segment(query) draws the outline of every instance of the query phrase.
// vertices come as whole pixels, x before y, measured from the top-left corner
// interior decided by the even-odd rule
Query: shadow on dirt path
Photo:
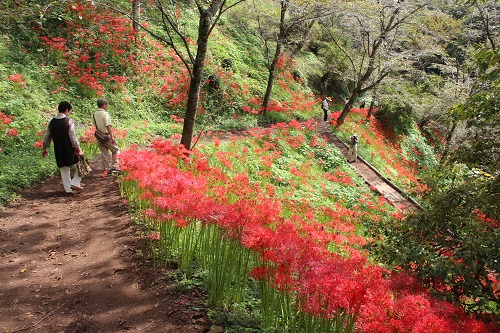
[[[85,189],[72,198],[64,194],[60,177],[53,177],[25,191],[21,198],[5,207],[0,207],[0,332],[70,333],[75,332],[162,332],[189,333],[209,331],[202,296],[192,292],[183,293],[178,290],[175,283],[167,278],[164,270],[154,270],[137,254],[144,243],[127,213],[127,206],[122,204],[117,181],[113,176],[104,177],[98,172],[92,172],[82,182],[86,184]]]

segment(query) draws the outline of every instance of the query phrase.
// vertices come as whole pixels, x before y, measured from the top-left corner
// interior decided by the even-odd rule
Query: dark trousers
[[[328,110],[327,109],[323,109],[324,113],[324,121],[328,121]]]

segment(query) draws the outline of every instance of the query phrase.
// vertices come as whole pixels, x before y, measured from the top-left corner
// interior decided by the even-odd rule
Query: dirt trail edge
[[[138,254],[142,245],[135,227],[127,213],[127,205],[122,205],[117,180],[113,177],[104,177],[98,172],[93,172],[84,178],[85,189],[73,198],[63,194],[60,177],[54,177],[25,191],[20,199],[5,207],[0,207],[0,332],[74,333],[79,332],[136,332],[189,333],[210,331],[203,308],[203,297],[195,292],[183,293],[177,289],[175,282],[166,278],[163,270],[153,270]]]

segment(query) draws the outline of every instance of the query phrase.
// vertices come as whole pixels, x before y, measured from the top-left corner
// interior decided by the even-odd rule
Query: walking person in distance
[[[48,153],[47,149],[53,140],[56,163],[60,170],[64,191],[69,194],[73,194],[73,189],[82,190],[81,182],[82,177],[76,168],[73,178],[71,178],[71,167],[79,162],[79,156],[83,155],[79,142],[76,136],[74,120],[69,117],[72,107],[69,102],[63,101],[58,106],[58,115],[49,122],[43,142],[42,149],[42,157],[46,157]]]
[[[107,110],[108,108],[108,101],[104,98],[99,98],[97,101],[97,105],[98,109],[93,113],[94,122],[96,129],[107,137],[107,140],[104,142],[97,140],[98,147],[101,152],[102,158],[102,165],[109,175],[114,171],[119,171],[118,159],[118,155],[120,152],[112,132],[112,126],[110,116]],[[110,158],[110,152],[111,154],[111,161]]]
[[[349,138],[348,143],[349,150],[348,153],[348,162],[356,162],[357,160],[357,150],[358,138],[356,134],[354,134]]]
[[[330,102],[332,102],[332,99],[330,97],[326,97],[322,102],[322,109],[324,112],[324,120],[325,122],[328,121],[329,101]]]

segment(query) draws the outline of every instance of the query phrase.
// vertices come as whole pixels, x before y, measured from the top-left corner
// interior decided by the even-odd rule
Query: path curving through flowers
[[[402,211],[423,209],[416,201],[404,194],[404,193],[401,189],[388,179],[381,175],[377,170],[358,155],[358,160],[350,164],[372,189],[376,191],[398,209]],[[330,144],[334,144],[342,153],[347,159],[348,151],[348,146],[330,131],[329,124],[319,119],[317,121],[317,130]]]

